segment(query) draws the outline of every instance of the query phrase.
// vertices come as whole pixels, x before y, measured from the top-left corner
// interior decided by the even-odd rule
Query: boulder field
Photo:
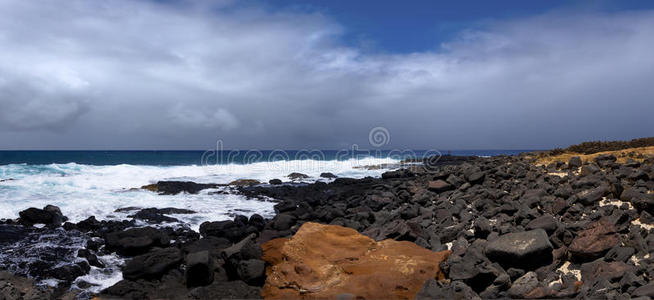
[[[152,227],[136,227],[135,221],[99,221],[92,217],[77,223],[65,222],[65,217],[53,207],[25,211],[18,220],[5,220],[0,227],[1,266],[20,276],[26,275],[39,280],[60,276],[64,288],[56,289],[62,294],[70,287],[89,286],[77,276],[88,273],[89,265],[100,270],[115,267],[96,258],[115,253],[127,259],[121,269],[124,279],[92,296],[102,299],[192,299],[309,298],[488,299],[507,298],[650,299],[654,297],[654,179],[654,159],[650,156],[616,157],[604,153],[589,160],[576,158],[540,165],[531,155],[427,159],[424,166],[413,166],[384,173],[380,178],[335,178],[331,183],[251,185],[237,186],[234,191],[252,198],[277,199],[275,218],[266,219],[258,215],[236,216],[232,220],[203,223],[199,233],[186,228],[167,225],[164,210],[135,211],[132,216],[149,221]],[[71,253],[71,247],[54,248],[47,252],[5,250],[17,245],[25,249],[36,235],[48,239],[48,246],[63,240],[75,245],[83,238],[82,252]],[[187,183],[166,183],[156,189],[159,193],[194,192],[205,187]],[[29,256],[28,263],[18,264],[20,255]],[[0,289],[14,294],[14,288]],[[7,286],[0,276],[0,286]]]

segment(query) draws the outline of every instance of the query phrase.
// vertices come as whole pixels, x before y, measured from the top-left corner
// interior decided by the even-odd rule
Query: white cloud
[[[385,125],[393,136],[394,146],[463,148],[540,147],[577,142],[581,139],[618,138],[653,135],[654,58],[650,53],[654,45],[654,12],[604,14],[546,15],[491,24],[482,31],[467,31],[438,50],[423,53],[386,55],[366,53],[339,42],[343,28],[323,15],[273,12],[255,8],[238,8],[228,1],[216,1],[200,6],[187,1],[172,6],[141,1],[53,1],[0,0],[0,148],[174,147],[193,148],[213,145],[217,137],[234,147],[291,148],[318,147],[332,148],[347,143],[365,143],[368,129]]]

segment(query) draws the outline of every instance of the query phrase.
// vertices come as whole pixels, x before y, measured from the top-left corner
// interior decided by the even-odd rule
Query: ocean
[[[195,210],[197,214],[173,216],[196,230],[202,222],[230,219],[236,214],[249,215],[256,213],[270,218],[273,214],[274,202],[251,199],[228,192],[228,188],[207,189],[197,194],[161,195],[138,188],[162,180],[194,181],[200,183],[227,183],[240,179],[254,179],[264,183],[275,178],[288,181],[287,175],[293,172],[303,173],[310,177],[303,182],[330,181],[319,176],[323,172],[330,172],[340,177],[359,178],[370,176],[379,176],[388,169],[369,169],[356,167],[396,163],[407,158],[417,158],[434,155],[433,151],[418,150],[397,152],[387,151],[364,152],[320,151],[276,151],[269,151],[103,151],[0,151],[0,219],[13,219],[18,217],[18,212],[30,207],[41,208],[49,204],[59,206],[72,223],[94,216],[100,220],[118,220],[127,218],[127,213],[116,212],[118,208],[131,207],[173,207]],[[517,154],[528,150],[460,150],[448,152],[452,155],[474,155],[483,156]]]

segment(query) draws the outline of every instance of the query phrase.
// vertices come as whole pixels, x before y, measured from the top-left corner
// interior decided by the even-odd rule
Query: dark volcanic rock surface
[[[486,248],[486,254],[488,258],[499,263],[504,266],[536,267],[540,265],[550,263],[552,259],[552,245],[549,240],[547,233],[542,228],[529,231],[510,233],[503,235],[489,242]]]

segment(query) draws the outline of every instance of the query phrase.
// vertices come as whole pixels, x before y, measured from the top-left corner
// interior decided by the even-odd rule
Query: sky
[[[0,0],[0,149],[172,149],[209,149],[221,141],[225,149],[344,149],[356,144],[361,148],[410,149],[549,149],[591,140],[622,140],[654,135],[654,1],[405,1],[183,0]],[[370,142],[370,131],[379,127],[387,137],[382,145]]]

